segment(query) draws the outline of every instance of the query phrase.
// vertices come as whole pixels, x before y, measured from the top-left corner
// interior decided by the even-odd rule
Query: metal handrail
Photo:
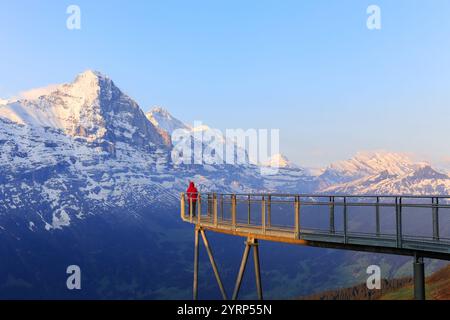
[[[252,228],[248,231],[265,235],[278,229],[281,233],[287,230],[292,230],[292,235],[286,235],[298,239],[311,235],[312,230],[317,235],[331,235],[335,237],[342,237],[346,245],[351,237],[364,237],[382,240],[396,241],[396,248],[403,248],[403,241],[420,240],[425,244],[430,243],[442,245],[447,245],[450,238],[440,237],[439,217],[440,209],[450,209],[450,205],[445,201],[438,201],[444,199],[450,199],[450,196],[437,195],[429,196],[403,195],[399,196],[391,195],[354,195],[282,194],[260,193],[251,194],[209,193],[196,193],[198,200],[194,201],[192,196],[181,193],[181,211],[182,219],[200,226],[213,226],[218,229],[237,231],[243,228]],[[403,235],[403,228],[404,208],[415,208],[430,209],[432,213],[432,234],[429,236]],[[367,233],[350,231],[348,227],[348,207],[367,207],[376,208],[376,233]],[[314,206],[329,207],[330,224],[328,229],[321,229],[303,228],[300,223],[301,208],[307,206]],[[295,220],[294,225],[287,226],[272,224],[272,205],[291,204]],[[390,234],[381,233],[380,208],[395,208],[395,231]],[[335,210],[339,207],[344,208],[343,217],[343,230],[335,230]],[[243,219],[237,217],[237,207],[241,204],[248,204],[247,217]],[[255,209],[251,204],[260,204],[257,210],[261,210],[257,216],[262,220],[258,222],[251,218]],[[186,214],[186,204],[190,204],[191,209],[193,202],[197,202],[196,212],[191,211]],[[202,210],[202,200],[207,202],[207,215]],[[429,203],[411,203],[415,200],[429,201]],[[224,216],[225,211],[231,217],[229,219]],[[373,201],[363,201],[366,199],[373,199]]]
[[[308,205],[327,206],[331,204],[338,206],[348,206],[371,207],[394,207],[397,205],[394,203],[388,203],[378,202],[380,203],[372,202],[345,202],[329,201],[328,202],[322,201],[301,201],[301,205]],[[406,203],[402,203],[402,207],[407,208],[409,207],[414,208],[435,208],[450,209],[450,205],[442,204],[422,204]],[[292,204],[296,201],[294,199],[290,201],[288,200],[271,200],[271,204]],[[262,200],[255,200],[235,199],[239,203],[261,203]],[[230,204],[234,201],[230,200],[224,198],[223,203],[228,203]],[[403,198],[402,196],[397,198]]]
[[[242,193],[216,193],[219,195],[225,195],[229,196],[233,195],[238,196],[260,196],[285,197],[318,198],[327,198],[331,197],[338,198],[401,198],[424,199],[438,198],[443,199],[450,199],[450,195],[407,195],[409,194],[401,195],[403,194],[395,195],[384,195],[382,194],[378,195],[374,194],[368,195],[355,195],[333,194],[304,194],[300,193],[296,194],[290,194],[268,193],[254,193],[250,194]],[[198,193],[201,194],[209,194],[207,193]]]

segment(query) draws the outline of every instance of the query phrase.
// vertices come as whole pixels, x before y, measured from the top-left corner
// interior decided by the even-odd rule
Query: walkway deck
[[[325,195],[236,194],[219,194],[210,193],[200,194],[195,214],[189,210],[186,194],[181,194],[181,216],[183,220],[202,228],[216,232],[264,240],[312,246],[405,255],[412,255],[419,254],[423,257],[450,260],[450,238],[442,235],[442,229],[450,227],[450,197],[439,196],[433,197],[405,196],[347,196]],[[373,215],[376,219],[376,226],[373,233],[350,231],[348,227],[349,223],[348,210],[352,207],[357,207],[361,210],[373,210]],[[431,227],[427,236],[411,235],[404,234],[403,227],[408,217],[405,211],[409,209],[420,210],[430,221]],[[307,207],[327,207],[330,224],[325,228],[314,229],[301,226],[302,210]],[[282,205],[293,217],[291,225],[272,225],[273,206]],[[383,217],[380,212],[384,208],[389,208],[395,216],[395,233],[381,233],[381,226]],[[336,226],[339,222],[335,220],[339,209],[342,217],[341,230],[337,230]],[[242,218],[246,213],[247,217]]]

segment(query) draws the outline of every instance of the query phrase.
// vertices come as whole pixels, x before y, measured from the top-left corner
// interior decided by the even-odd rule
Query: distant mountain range
[[[404,194],[417,195],[448,195],[450,188],[450,179],[448,175],[438,172],[425,162],[415,162],[406,156],[401,154],[385,152],[369,152],[358,154],[352,159],[333,164],[327,168],[322,177],[326,181],[330,183],[330,186],[322,188],[322,192],[329,193],[356,194],[388,194],[400,195]]]
[[[32,90],[32,94],[24,95],[28,99],[3,100],[0,110],[0,209],[3,214],[17,211],[36,212],[29,219],[29,229],[43,227],[47,229],[65,227],[73,221],[95,212],[109,211],[111,207],[124,211],[136,210],[144,203],[174,201],[190,179],[199,183],[201,191],[232,192],[307,192],[341,194],[450,194],[450,176],[438,172],[426,163],[416,163],[404,155],[386,152],[373,152],[359,153],[352,159],[335,163],[319,171],[297,166],[279,153],[261,166],[279,164],[280,170],[276,175],[268,176],[260,175],[257,164],[235,165],[174,165],[171,161],[171,133],[178,128],[191,131],[208,129],[194,128],[173,117],[167,110],[156,108],[145,114],[134,100],[120,90],[112,80],[98,72],[89,70],[77,76],[73,83]]]

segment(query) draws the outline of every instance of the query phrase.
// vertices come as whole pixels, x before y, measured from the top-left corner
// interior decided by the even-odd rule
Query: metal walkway
[[[253,247],[257,290],[259,299],[263,298],[259,266],[258,240],[263,240],[318,247],[414,256],[415,299],[425,299],[425,282],[423,258],[450,260],[450,196],[363,196],[329,195],[261,194],[225,194],[207,193],[198,195],[198,201],[188,200],[186,194],[181,194],[181,216],[184,221],[195,225],[194,290],[194,300],[198,296],[198,239],[201,234],[223,297],[227,298],[204,230],[239,236],[248,238],[232,298],[237,299],[243,275],[246,267],[249,252]]]

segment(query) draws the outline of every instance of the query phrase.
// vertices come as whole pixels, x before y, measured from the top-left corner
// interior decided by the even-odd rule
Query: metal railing
[[[216,231],[250,233],[256,236],[260,235],[297,240],[305,240],[386,247],[390,247],[446,253],[450,253],[450,238],[448,234],[450,230],[450,196],[421,196],[341,195],[289,194],[235,194],[199,193],[196,201],[182,192],[181,197],[181,215],[183,220],[206,228],[212,228]],[[392,221],[391,225],[386,224],[386,210],[390,210]],[[414,225],[413,232],[405,232],[405,224]],[[318,226],[309,226],[308,221],[321,221]],[[366,230],[359,230],[352,225],[362,225]],[[394,231],[386,232],[387,228]]]

